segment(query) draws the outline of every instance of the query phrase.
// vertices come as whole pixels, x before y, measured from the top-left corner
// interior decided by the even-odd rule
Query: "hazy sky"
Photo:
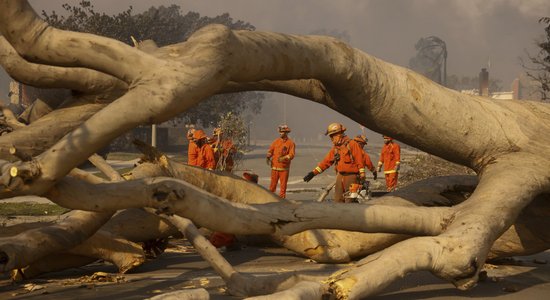
[[[448,52],[448,70],[450,74],[477,76],[481,67],[485,67],[489,58],[491,62],[491,75],[502,80],[506,88],[521,69],[517,59],[527,49],[533,49],[533,41],[543,34],[543,26],[536,21],[544,16],[550,16],[550,3],[546,0],[337,0],[192,0],[185,1],[165,0],[155,1],[100,0],[92,1],[97,10],[114,13],[122,10],[132,5],[137,12],[142,11],[153,5],[179,4],[183,10],[196,11],[203,15],[212,16],[227,12],[234,18],[249,22],[261,30],[300,34],[307,34],[320,29],[344,31],[350,35],[352,45],[368,53],[393,63],[406,66],[410,58],[415,54],[414,45],[420,37],[435,35],[446,41]],[[79,1],[58,0],[38,1],[29,1],[39,11],[43,9],[61,11],[60,7],[62,3],[78,3]]]
[[[191,10],[207,16],[212,16],[227,12],[234,18],[249,22],[259,30],[299,34],[308,34],[321,29],[328,30],[345,31],[350,36],[352,45],[368,53],[395,64],[407,66],[409,60],[415,53],[414,45],[420,37],[437,36],[446,41],[448,52],[448,74],[476,76],[482,67],[486,67],[490,59],[490,76],[502,80],[504,90],[508,90],[511,82],[522,69],[519,63],[519,57],[524,55],[525,48],[534,53],[534,40],[542,37],[544,26],[537,22],[542,16],[550,16],[550,5],[548,0],[337,0],[171,0],[147,1],[107,0],[92,1],[97,10],[109,13],[116,13],[132,5],[137,13],[152,6],[178,4],[185,11]],[[39,1],[29,1],[37,11],[61,11],[61,4],[66,3],[77,4],[79,0],[57,0]],[[287,112],[287,121],[291,124],[292,112]],[[288,98],[287,105],[293,106],[293,98]]]

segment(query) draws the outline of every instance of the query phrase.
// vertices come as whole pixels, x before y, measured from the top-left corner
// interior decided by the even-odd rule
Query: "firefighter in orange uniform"
[[[357,135],[354,139],[359,145],[363,151],[363,154],[365,169],[370,171],[373,175],[373,179],[376,180],[377,178],[377,171],[372,162],[369,156],[364,148],[367,144],[368,143],[368,139],[363,135]]]
[[[313,177],[321,173],[334,164],[337,174],[336,180],[334,202],[348,202],[344,197],[344,193],[348,191],[351,184],[356,184],[365,179],[363,151],[357,142],[351,139],[344,134],[346,128],[341,124],[337,123],[333,123],[329,125],[325,134],[329,136],[333,144],[332,148],[325,157],[323,161],[312,171],[307,174],[303,179],[305,182],[309,182]]]
[[[198,148],[197,166],[210,170],[214,170],[216,165],[215,161],[214,152],[211,146],[207,142],[207,137],[204,131],[199,129],[194,131],[193,136],[194,140]]]
[[[275,192],[278,182],[280,182],[280,189],[279,196],[284,199],[286,196],[286,191],[289,174],[289,170],[291,162],[295,155],[295,143],[287,136],[291,131],[287,125],[280,125],[278,129],[280,137],[273,141],[267,153],[266,162],[271,168],[271,176],[270,191]]]
[[[395,190],[397,185],[398,174],[400,167],[400,146],[392,140],[394,139],[387,136],[383,136],[384,140],[384,144],[381,151],[380,159],[378,163],[378,172],[382,172],[382,166],[384,167],[384,171],[386,182],[387,191],[390,192]]]
[[[224,171],[232,172],[234,164],[233,156],[236,151],[236,149],[231,139],[225,138],[220,127],[214,129],[212,141],[212,147],[214,151],[216,161],[216,165],[217,169]]]
[[[199,153],[199,149],[194,141],[193,136],[193,132],[194,134],[195,130],[196,129],[192,128],[187,131],[187,138],[189,143],[188,150],[188,165],[195,166],[197,166],[197,161]]]

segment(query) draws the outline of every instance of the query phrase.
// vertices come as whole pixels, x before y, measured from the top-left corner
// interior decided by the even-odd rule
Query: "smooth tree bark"
[[[134,48],[104,37],[58,30],[43,22],[25,0],[0,0],[0,31],[5,39],[0,41],[0,64],[16,78],[39,87],[64,87],[80,92],[83,102],[71,101],[72,108],[93,108],[83,115],[55,111],[31,124],[0,137],[0,152],[12,158],[1,163],[1,199],[21,195],[44,195],[63,206],[105,216],[119,209],[149,207],[161,214],[179,215],[169,220],[181,229],[192,224],[236,234],[265,234],[296,252],[322,261],[341,262],[371,254],[346,269],[331,275],[324,282],[297,284],[288,292],[301,298],[328,292],[340,299],[360,299],[378,293],[392,282],[411,272],[425,270],[452,282],[461,290],[475,286],[480,269],[488,258],[531,253],[548,249],[550,238],[546,232],[550,184],[550,118],[550,106],[539,102],[494,100],[466,95],[444,88],[409,70],[379,60],[334,38],[319,36],[300,36],[266,32],[232,31],[220,24],[204,27],[183,43],[162,47]],[[378,132],[391,136],[419,149],[476,170],[478,178],[444,178],[424,182],[364,205],[282,202],[266,190],[234,177],[188,167],[177,167],[164,157],[155,156],[163,174],[157,174],[154,168],[135,170],[136,179],[123,181],[112,173],[113,182],[97,182],[73,169],[115,138],[139,125],[166,121],[214,94],[245,90],[267,90],[291,94],[323,104]],[[32,229],[0,241],[0,266],[6,271],[30,263],[28,256],[36,251],[44,257],[63,248],[74,248],[104,224],[81,222],[77,225],[86,233],[66,244],[59,243],[48,230]],[[26,131],[45,135],[45,140],[37,145],[18,132]],[[47,251],[36,249],[28,238],[45,240],[50,246]],[[46,118],[58,112],[58,120],[69,120],[64,126]],[[62,235],[77,234],[73,229],[54,227]],[[223,277],[232,272],[219,267],[222,262],[212,262]],[[20,160],[13,161],[13,153],[22,153]],[[179,217],[190,219],[182,226]],[[214,215],[228,215],[222,221]]]

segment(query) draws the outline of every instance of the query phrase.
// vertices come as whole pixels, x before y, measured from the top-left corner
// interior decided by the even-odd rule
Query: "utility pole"
[[[287,98],[286,96],[282,96],[284,97],[283,100],[283,124],[287,124],[287,113],[286,106]]]
[[[157,130],[156,124],[152,124],[151,141],[151,146],[156,147],[157,147]]]
[[[248,124],[248,130],[247,134],[248,132],[247,139],[247,146],[249,146],[250,148],[251,142],[251,131],[250,133],[251,127],[251,123],[253,122],[249,121]]]

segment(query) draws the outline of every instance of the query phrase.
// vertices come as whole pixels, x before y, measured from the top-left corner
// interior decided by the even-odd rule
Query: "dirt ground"
[[[116,269],[110,264],[99,262],[83,267],[45,275],[39,278],[19,283],[12,283],[6,274],[0,276],[0,299],[143,299],[175,290],[202,287],[208,290],[212,299],[236,299],[227,294],[222,280],[194,250],[185,240],[173,240],[167,250],[157,258],[149,261],[128,274],[117,274]],[[487,277],[471,291],[458,291],[453,285],[426,272],[413,273],[393,284],[382,294],[372,299],[487,299],[550,299],[550,250],[530,257],[518,257],[504,261],[497,265],[485,265]],[[233,251],[222,250],[223,255],[238,271],[260,275],[268,273],[298,270],[328,275],[344,265],[332,265],[318,264],[284,249],[279,248],[246,246],[239,250]],[[334,180],[334,173],[330,170],[318,175],[308,184],[301,180],[326,154],[329,148],[297,145],[297,155],[291,167],[288,198],[301,201],[317,199],[323,188]],[[401,185],[430,176],[473,173],[468,169],[454,165],[412,149],[403,148]],[[260,176],[260,184],[266,187],[269,183],[269,169],[265,164],[266,144],[248,152],[235,174],[239,175],[244,171],[253,171]],[[0,223],[10,224],[30,221],[55,219],[55,216],[30,217],[19,216],[8,218],[0,216]],[[367,147],[373,161],[377,161],[381,144]],[[384,191],[383,179],[370,180],[374,190]],[[130,163],[114,162],[119,168],[126,168]]]

